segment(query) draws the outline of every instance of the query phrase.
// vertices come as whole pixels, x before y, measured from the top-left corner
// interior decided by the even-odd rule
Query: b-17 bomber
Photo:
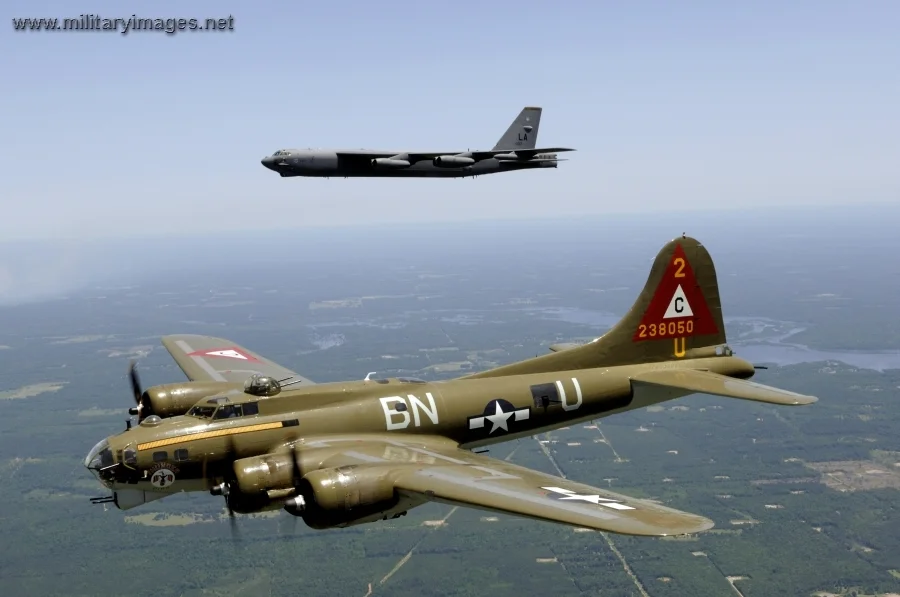
[[[358,149],[280,149],[261,160],[262,165],[284,177],[373,177],[460,178],[538,168],[556,168],[560,160],[556,154],[575,150],[562,147],[537,148],[536,143],[542,112],[541,107],[525,107],[491,150],[446,150],[430,151]]]
[[[166,335],[161,341],[190,381],[142,388],[133,362],[130,372],[136,404],[130,411],[139,423],[96,444],[83,463],[112,494],[92,500],[128,510],[179,492],[204,492],[223,497],[234,531],[236,514],[283,509],[317,530],[394,519],[429,501],[630,535],[663,536],[699,533],[714,526],[710,519],[577,481],[561,478],[486,456],[475,449],[641,408],[696,393],[781,405],[807,405],[818,398],[750,382],[756,367],[735,355],[727,344],[715,267],[706,247],[685,234],[665,244],[655,259],[644,288],[627,314],[605,334],[585,344],[551,346],[549,353],[454,379],[429,382],[412,378],[379,378],[370,374],[359,380],[318,384],[226,339],[195,335]]]

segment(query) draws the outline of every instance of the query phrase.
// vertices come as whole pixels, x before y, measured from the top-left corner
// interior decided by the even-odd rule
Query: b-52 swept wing
[[[623,319],[604,335],[587,344],[555,346],[549,354],[446,381],[428,382],[412,378],[387,378],[318,384],[225,339],[186,335],[165,337],[162,341],[191,381],[143,389],[132,374],[139,425],[99,442],[83,462],[113,494],[96,500],[126,509],[181,491],[204,491],[223,496],[230,514],[283,509],[315,528],[341,527],[396,518],[428,500],[623,534],[658,536],[697,533],[714,525],[705,518],[573,480],[550,475],[476,453],[472,449],[641,408],[697,392],[776,405],[805,405],[817,398],[751,382],[755,367],[734,354],[727,345],[715,269],[708,251],[694,238],[682,236],[666,244],[657,256],[644,289]]]
[[[280,149],[262,160],[263,165],[284,177],[402,177],[463,178],[495,173],[538,168],[556,168],[559,160],[557,153],[575,151],[571,148],[559,147],[536,148],[536,143],[542,111],[541,107],[525,107],[491,150],[464,150],[428,151],[355,149]]]

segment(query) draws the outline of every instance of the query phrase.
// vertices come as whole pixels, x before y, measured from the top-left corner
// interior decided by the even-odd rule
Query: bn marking
[[[439,422],[438,414],[434,398],[430,392],[426,392],[427,405],[417,397],[408,393],[406,398],[399,396],[394,396],[379,398],[385,416],[386,430],[392,430],[406,429],[413,422],[414,427],[420,427],[424,419],[423,414],[436,426]],[[409,414],[412,409],[412,418]]]

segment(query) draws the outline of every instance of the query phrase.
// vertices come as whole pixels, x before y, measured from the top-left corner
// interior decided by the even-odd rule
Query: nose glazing
[[[112,453],[109,447],[109,443],[107,439],[103,439],[94,446],[84,459],[83,463],[85,467],[94,471],[98,471],[102,468],[113,464]]]

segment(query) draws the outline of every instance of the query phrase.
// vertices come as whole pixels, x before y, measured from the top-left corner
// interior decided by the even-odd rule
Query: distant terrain
[[[197,252],[197,241],[172,241],[154,257],[135,257],[135,267],[65,291],[65,296],[0,307],[0,528],[0,595],[181,595],[485,595],[498,596],[875,595],[900,594],[900,323],[900,236],[872,215],[746,216],[724,213],[717,224],[708,218],[689,228],[687,216],[646,225],[638,219],[557,223],[533,222],[299,234],[238,242],[230,257]],[[87,498],[105,493],[80,462],[95,442],[124,428],[131,397],[125,374],[129,359],[137,358],[145,385],[185,379],[157,339],[165,333],[200,333],[227,337],[317,381],[400,375],[442,379],[544,353],[553,342],[587,340],[601,334],[627,310],[643,285],[656,250],[683,230],[705,242],[716,261],[730,342],[739,355],[769,367],[756,380],[821,397],[814,406],[792,409],[697,396],[491,448],[492,456],[712,517],[715,529],[686,539],[629,538],[430,503],[392,522],[317,533],[285,513],[240,518],[242,544],[232,544],[220,497],[180,495],[127,512],[90,505]],[[120,251],[143,255],[137,243]]]

